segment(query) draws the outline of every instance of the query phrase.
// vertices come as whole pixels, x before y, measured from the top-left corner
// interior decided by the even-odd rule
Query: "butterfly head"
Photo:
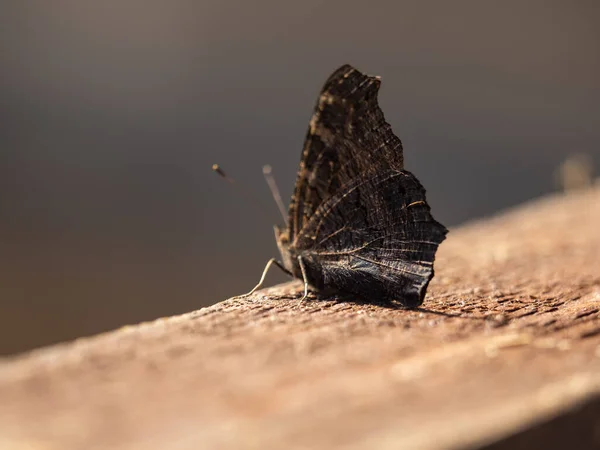
[[[296,256],[294,251],[291,247],[290,237],[289,230],[287,226],[283,226],[275,225],[274,228],[276,241],[282,258],[283,265],[289,270],[294,273],[295,260]]]

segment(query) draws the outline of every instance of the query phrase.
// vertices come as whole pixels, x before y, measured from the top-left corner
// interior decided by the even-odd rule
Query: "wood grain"
[[[0,364],[0,448],[35,449],[191,449],[336,448],[363,449],[503,447],[519,449],[519,443],[553,449],[563,440],[584,446],[600,445],[600,235],[600,186],[588,190],[556,195],[451,231],[439,250],[435,276],[422,309],[409,310],[342,299],[313,299],[298,305],[299,284],[295,282],[264,290],[245,300],[231,299],[188,314],[158,320],[5,359]]]

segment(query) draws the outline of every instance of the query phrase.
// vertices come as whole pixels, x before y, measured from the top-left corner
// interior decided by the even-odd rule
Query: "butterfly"
[[[404,169],[402,144],[386,121],[377,101],[381,78],[366,75],[349,65],[343,65],[329,77],[321,91],[307,132],[294,191],[289,208],[287,224],[275,227],[275,237],[283,260],[272,259],[267,263],[259,283],[248,295],[260,288],[271,265],[275,264],[288,274],[304,281],[304,301],[310,288],[320,291],[331,290],[384,302],[398,302],[407,308],[422,305],[428,284],[434,275],[433,263],[438,246],[445,238],[448,230],[432,217],[423,186],[412,173]]]

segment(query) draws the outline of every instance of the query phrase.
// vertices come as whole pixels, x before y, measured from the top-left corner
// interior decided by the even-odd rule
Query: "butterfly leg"
[[[302,257],[300,254],[297,258],[301,271],[303,279],[304,285],[304,294],[300,301],[301,304],[307,297],[308,295],[308,283],[307,279],[306,270]]]
[[[287,274],[292,276],[291,272],[284,267],[282,263],[278,261],[274,258],[271,258],[267,263],[263,271],[262,275],[258,284],[249,292],[245,294],[233,297],[237,299],[245,298],[251,295],[256,291],[261,288],[263,284],[270,267],[274,264]]]

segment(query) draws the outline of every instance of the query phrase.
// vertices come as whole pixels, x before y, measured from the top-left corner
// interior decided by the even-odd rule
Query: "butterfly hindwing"
[[[433,219],[425,199],[425,190],[411,172],[403,170],[389,170],[375,175],[370,174],[355,178],[342,192],[332,196],[320,205],[298,237],[294,248],[304,256],[313,276],[317,274],[321,277],[312,281],[317,287],[334,286],[340,290],[389,301],[396,300],[414,307],[422,302],[426,287],[433,275],[433,262],[438,245],[445,237],[446,229]]]

